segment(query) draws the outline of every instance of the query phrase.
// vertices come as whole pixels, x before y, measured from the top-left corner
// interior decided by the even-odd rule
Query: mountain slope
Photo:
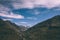
[[[28,40],[60,40],[60,15],[58,15],[54,17],[43,22],[39,23],[36,25],[32,27],[26,31],[25,32],[25,39]]]
[[[3,21],[1,18],[0,20],[0,40],[22,40],[21,36],[20,35],[20,30],[18,30],[17,25],[14,24],[9,21]]]

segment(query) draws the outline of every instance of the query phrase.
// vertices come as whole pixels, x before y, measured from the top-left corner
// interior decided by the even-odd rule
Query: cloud
[[[3,6],[8,8],[13,9],[12,2],[14,1],[10,0],[0,0],[0,5],[4,5]]]
[[[33,6],[33,4],[29,1],[31,0],[23,0],[19,2],[15,2],[12,4],[15,9],[24,8],[32,8]]]
[[[0,4],[0,12],[3,11],[10,11],[10,8],[6,7],[5,6]]]
[[[50,8],[55,7],[59,5],[60,5],[60,0],[22,0],[19,2],[15,2],[12,4],[14,8],[18,9],[19,8],[32,8],[37,7],[42,5],[43,6]],[[18,0],[18,1],[19,1],[20,0]]]
[[[24,8],[32,8],[37,7],[42,5],[49,8],[55,7],[59,5],[60,5],[60,0],[0,0],[0,4],[5,6],[6,7],[13,9],[17,9]]]
[[[10,18],[21,19],[25,18],[24,17],[24,16],[16,14],[14,14],[11,12],[10,14],[0,13],[0,16]]]
[[[39,11],[36,9],[35,9],[33,14],[38,15],[39,15],[41,11]]]
[[[24,24],[28,22],[19,22]]]
[[[55,7],[60,5],[60,0],[48,0],[48,2],[47,6],[50,7]]]
[[[24,21],[20,22],[16,22],[14,23],[20,26],[21,25],[26,26],[30,26],[28,22],[22,22]]]
[[[11,19],[3,19],[4,21],[9,20],[13,20]]]
[[[27,19],[32,20],[37,20],[37,18],[33,17],[27,17]]]
[[[21,19],[25,18],[24,17],[24,16],[17,14],[13,13],[11,9],[7,7],[3,6],[5,5],[0,5],[0,16],[10,18]]]

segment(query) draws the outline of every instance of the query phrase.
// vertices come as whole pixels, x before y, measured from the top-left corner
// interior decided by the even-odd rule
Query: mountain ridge
[[[9,21],[3,21],[1,18],[0,20],[0,40],[22,40],[23,38],[22,39],[22,34],[23,30],[22,32],[21,28],[18,28],[20,27],[15,24]]]
[[[25,32],[25,36],[26,40],[60,40],[60,15],[56,15],[58,16],[55,16],[52,18],[42,22],[37,24],[30,28],[26,31]]]
[[[37,25],[49,20],[54,19],[52,18],[59,17],[60,17],[60,15],[55,15],[57,16],[53,16],[53,17],[48,19],[36,24],[30,28],[37,26],[35,25]],[[59,19],[60,18],[58,18],[58,19]]]

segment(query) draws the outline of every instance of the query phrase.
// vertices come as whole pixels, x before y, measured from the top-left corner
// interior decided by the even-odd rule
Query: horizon
[[[12,22],[13,23],[17,24],[18,25],[29,26],[30,27],[38,23],[46,20],[53,17],[53,16],[60,15],[60,0],[52,0],[54,1],[50,0],[41,0],[43,1],[39,0],[22,0],[24,1],[20,0],[15,1],[17,0],[12,0],[8,1],[10,0],[7,0],[3,1],[5,0],[0,0],[0,18],[2,18],[4,20],[8,20]],[[8,4],[8,2],[9,2],[9,3]]]

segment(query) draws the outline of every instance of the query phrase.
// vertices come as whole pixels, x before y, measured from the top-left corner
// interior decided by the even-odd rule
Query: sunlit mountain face
[[[60,3],[60,0],[0,0],[0,18],[4,20],[4,21],[7,20],[8,20],[20,26],[20,25],[29,26],[31,27],[32,26],[40,22],[44,21],[53,17],[57,15],[60,15],[60,5],[59,7]]]

